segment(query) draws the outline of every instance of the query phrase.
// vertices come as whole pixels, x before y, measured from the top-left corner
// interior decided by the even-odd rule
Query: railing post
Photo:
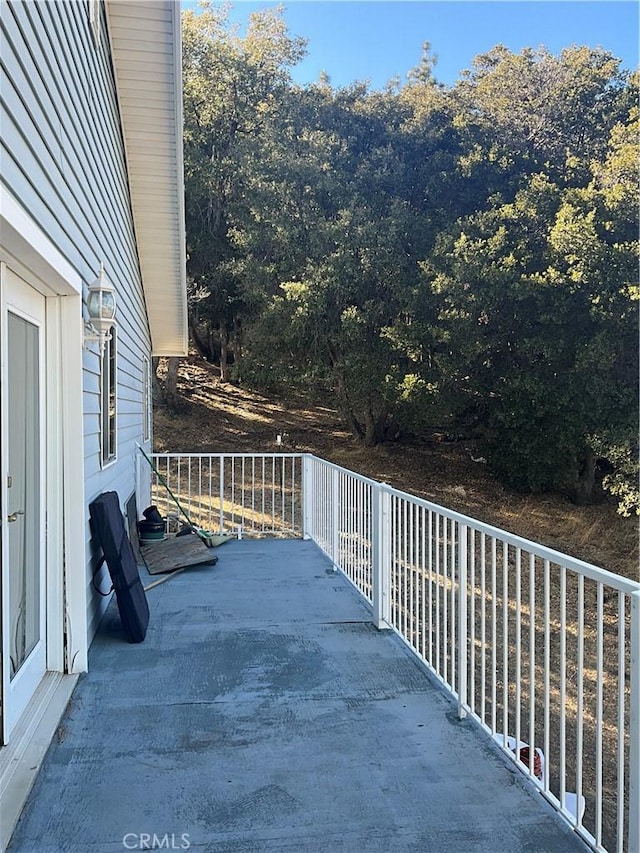
[[[137,508],[143,506],[141,499],[142,498],[141,491],[141,470],[140,466],[141,458],[141,447],[136,441],[135,460],[135,486],[134,484]]]
[[[219,530],[220,534],[224,534],[224,454],[220,454],[219,461],[219,500],[220,504],[219,511]]]
[[[331,558],[335,567],[340,568],[339,558],[340,556],[339,549],[340,545],[339,536],[340,531],[339,526],[340,515],[339,508],[339,470],[335,467],[331,469],[331,523],[332,527],[331,532]]]
[[[463,719],[467,714],[466,707],[468,703],[467,689],[468,643],[467,589],[468,559],[467,553],[468,535],[468,525],[458,523],[458,646],[458,718]]]
[[[630,743],[629,766],[629,804],[628,851],[640,850],[640,591],[630,593],[631,613],[630,640]]]
[[[375,627],[380,630],[391,628],[391,539],[390,516],[390,495],[384,484],[375,483],[372,488],[372,595]]]
[[[140,444],[136,442],[135,465],[135,490],[137,506],[140,509],[147,506],[151,503],[151,495],[153,475],[151,468],[146,462],[143,467],[142,448]],[[154,459],[153,453],[149,451],[149,458],[157,465],[157,460]]]
[[[315,498],[314,491],[313,464],[311,454],[305,453],[302,458],[302,536],[305,540],[314,538],[314,533],[312,519],[312,509]]]

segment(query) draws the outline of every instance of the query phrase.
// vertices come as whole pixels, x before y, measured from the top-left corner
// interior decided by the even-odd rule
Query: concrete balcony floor
[[[18,853],[114,853],[129,849],[187,849],[217,853],[366,853],[408,851],[419,853],[569,853],[588,849],[471,720],[458,721],[455,706],[394,634],[374,629],[367,604],[310,541],[241,541],[221,546],[218,566],[189,569],[148,592],[151,620],[146,640],[137,646],[125,643],[113,601],[91,649],[89,674],[81,678],[9,846]]]

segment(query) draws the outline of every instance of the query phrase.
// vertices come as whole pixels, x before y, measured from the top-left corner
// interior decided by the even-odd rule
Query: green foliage
[[[601,49],[570,47],[555,56],[542,47],[515,54],[500,45],[478,59],[453,87],[441,86],[435,76],[436,58],[425,42],[422,59],[402,86],[396,79],[381,93],[361,84],[335,90],[326,74],[316,86],[294,86],[288,69],[304,55],[304,41],[288,35],[279,10],[258,13],[243,37],[230,27],[225,11],[212,6],[202,14],[184,13],[185,143],[189,272],[194,291],[192,327],[222,352],[231,351],[237,378],[266,386],[332,387],[346,424],[369,445],[384,440],[400,429],[418,434],[456,419],[485,436],[489,465],[507,484],[522,490],[565,489],[583,498],[593,489],[595,457],[609,460],[605,484],[627,512],[633,500],[627,486],[638,459],[628,438],[637,423],[638,227],[638,77],[621,72],[618,61]]]
[[[202,348],[215,331],[224,347],[233,341],[239,351],[243,321],[262,308],[265,301],[264,289],[273,277],[264,257],[257,264],[247,245],[246,233],[253,217],[247,190],[261,146],[261,137],[270,125],[289,82],[288,69],[304,55],[304,40],[289,37],[279,9],[252,13],[246,34],[242,38],[228,22],[228,7],[208,4],[200,14],[187,10],[183,15],[184,142],[188,273],[195,287],[207,293],[192,309],[192,327],[203,325],[209,334],[199,339]],[[210,348],[205,353],[209,358],[214,355]]]
[[[631,430],[626,433],[616,433],[604,431],[602,435],[590,437],[591,445],[595,453],[608,463],[608,469],[603,478],[602,486],[618,500],[619,512],[627,518],[633,514],[640,516],[640,484],[638,464],[638,437],[637,432]]]
[[[484,399],[489,462],[495,472],[512,487],[536,491],[562,487],[582,495],[594,486],[590,436],[599,436],[605,431],[630,429],[637,418],[637,285],[637,243],[616,242],[616,236],[627,229],[624,219],[612,220],[612,205],[607,205],[608,186],[600,188],[594,180],[584,187],[563,189],[541,174],[534,174],[508,205],[497,196],[486,210],[470,216],[439,240],[430,263],[422,268],[440,303],[439,319],[447,331],[452,370],[463,363],[470,389]]]
[[[579,463],[578,454],[580,434],[579,430],[571,434],[566,427],[567,415],[571,415],[563,395],[554,395],[552,400],[542,393],[540,385],[536,389],[541,396],[531,394],[533,383],[518,388],[514,383],[502,397],[492,412],[490,433],[487,442],[487,460],[493,471],[507,484],[518,491],[529,492],[542,492],[554,489],[569,489],[573,486]]]
[[[606,145],[608,132],[620,108],[620,94],[624,89],[625,81],[613,56],[600,48],[569,47],[556,57],[542,47],[535,49],[527,48],[515,55],[500,44],[486,54],[476,57],[472,69],[459,83],[456,92],[461,107],[458,122],[469,131],[504,174],[547,169],[556,181],[583,180],[591,158],[600,158]]]

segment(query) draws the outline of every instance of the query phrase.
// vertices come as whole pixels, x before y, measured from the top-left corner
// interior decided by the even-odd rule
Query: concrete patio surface
[[[471,720],[457,720],[456,708],[394,633],[373,628],[368,605],[311,542],[292,540],[233,541],[218,549],[219,564],[186,570],[148,592],[152,620],[144,643],[126,644],[113,601],[90,651],[90,672],[80,679],[8,848],[15,853],[120,853],[124,850],[171,849],[225,853],[367,853],[411,851],[418,853],[583,853],[587,848]]]

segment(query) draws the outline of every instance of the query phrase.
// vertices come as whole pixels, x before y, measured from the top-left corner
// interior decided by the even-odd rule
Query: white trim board
[[[13,196],[4,187],[0,186],[0,261],[4,261],[20,275],[28,280],[35,276],[55,293],[59,295],[82,294],[82,279],[40,227],[36,224]],[[19,268],[15,268],[15,261],[19,263]]]
[[[7,847],[29,793],[34,783],[45,755],[71,697],[78,675],[66,676],[59,673],[47,673],[40,684],[28,709],[14,730],[11,742],[0,750],[0,800],[2,804],[0,826],[0,851],[4,851]]]
[[[51,650],[48,667],[57,671],[86,672],[88,653],[84,526],[84,459],[77,449],[83,445],[83,360],[82,278],[10,193],[0,186],[0,261],[47,297],[47,318],[51,323],[47,330],[48,394],[48,463],[47,524],[53,550],[57,551],[58,558],[51,561],[48,572],[48,607],[55,616],[53,630],[59,632],[59,640],[49,631]],[[53,476],[62,484],[62,503]],[[63,630],[67,637],[67,648],[62,648]]]

